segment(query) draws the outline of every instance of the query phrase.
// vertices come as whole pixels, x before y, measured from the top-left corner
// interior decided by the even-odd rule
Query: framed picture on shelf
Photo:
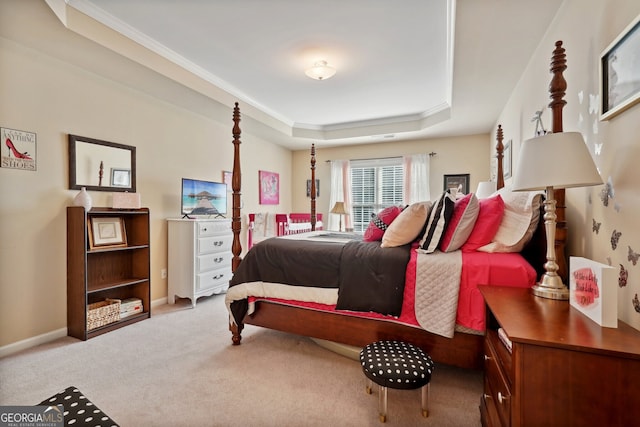
[[[468,193],[470,184],[470,174],[452,174],[446,175],[445,173],[444,178],[444,191],[446,191],[453,188],[457,188],[459,193],[466,194]]]
[[[90,249],[94,249],[110,247],[126,247],[127,245],[126,233],[124,221],[122,217],[90,217],[88,224],[88,233]]]
[[[310,179],[306,181],[306,196],[309,197],[311,196],[311,181]],[[316,191],[316,197],[319,197],[320,195],[320,180],[318,179],[315,180],[316,184],[315,183]]]
[[[259,204],[268,204],[279,205],[279,174],[274,172],[263,171],[259,171]]]
[[[125,169],[111,168],[111,186],[116,187],[123,187],[127,188],[131,187],[131,169]]]
[[[603,52],[600,59],[600,84],[601,120],[608,120],[639,102],[640,102],[640,14],[633,21]]]

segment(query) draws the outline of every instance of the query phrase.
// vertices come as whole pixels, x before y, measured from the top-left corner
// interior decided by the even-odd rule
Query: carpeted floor
[[[194,310],[187,300],[153,309],[150,319],[84,342],[68,337],[0,359],[0,405],[33,405],[71,385],[78,387],[85,395],[123,427],[163,426],[380,426],[377,411],[377,392],[370,396],[365,393],[365,379],[358,362],[327,350],[307,338],[249,326],[244,328],[242,346],[232,347],[223,295],[200,299]],[[454,426],[475,427],[480,425],[478,406],[482,392],[482,373],[437,364],[431,383],[430,417],[425,419],[420,416],[420,391],[389,390],[389,413],[386,426]]]

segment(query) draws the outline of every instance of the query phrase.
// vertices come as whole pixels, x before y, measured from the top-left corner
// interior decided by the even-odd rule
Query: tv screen
[[[184,178],[183,177],[182,182],[181,212],[183,217],[211,215],[222,215],[226,214],[227,208],[227,185],[223,183]]]

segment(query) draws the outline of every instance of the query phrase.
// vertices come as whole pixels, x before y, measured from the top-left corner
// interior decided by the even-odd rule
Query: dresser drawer
[[[197,222],[197,237],[204,237],[213,236],[217,234],[227,234],[231,232],[231,227],[230,222],[226,221],[213,221],[209,222]]]
[[[502,426],[509,426],[511,422],[511,393],[510,386],[505,373],[504,368],[501,364],[501,360],[498,356],[498,352],[494,346],[495,342],[490,336],[490,332],[494,331],[488,331],[487,339],[485,339],[484,349],[485,353],[484,359],[485,377],[485,399],[488,406],[494,406],[499,416],[500,420]],[[498,342],[497,345],[503,345]]]
[[[229,280],[231,279],[231,269],[225,266],[224,268],[213,270],[207,272],[201,273],[196,276],[196,291],[201,291],[217,287],[220,287],[222,291],[227,289]]]
[[[197,242],[197,253],[198,255],[211,253],[215,252],[219,252],[230,251],[233,239],[233,235],[222,235],[220,236],[199,238]]]
[[[196,259],[196,272],[199,273],[205,272],[209,270],[216,269],[224,267],[231,265],[232,256],[232,252],[221,252],[198,256]]]

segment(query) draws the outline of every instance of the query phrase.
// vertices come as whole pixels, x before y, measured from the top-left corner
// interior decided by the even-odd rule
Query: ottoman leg
[[[373,381],[367,378],[366,385],[366,389],[365,389],[367,394],[372,394]]]
[[[429,401],[430,383],[425,384],[421,389],[421,400],[422,416],[427,418],[429,414],[429,410],[428,405]]]
[[[386,422],[387,408],[387,387],[381,386],[379,386],[379,418],[382,423]]]

